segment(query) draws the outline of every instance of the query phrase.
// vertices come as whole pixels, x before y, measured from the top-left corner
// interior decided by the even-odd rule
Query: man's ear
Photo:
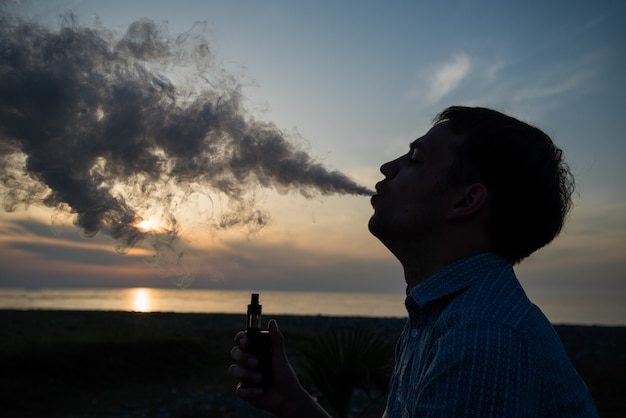
[[[488,190],[485,185],[479,183],[476,183],[460,188],[454,193],[454,199],[448,211],[447,218],[449,220],[460,220],[472,216],[487,207],[488,199]]]

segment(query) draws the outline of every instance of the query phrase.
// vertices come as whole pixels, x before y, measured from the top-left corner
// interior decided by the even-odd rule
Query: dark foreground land
[[[229,354],[234,333],[245,325],[245,316],[238,315],[102,312],[36,311],[0,311],[0,417],[249,417],[266,415],[250,408],[234,396],[234,382],[225,373],[230,362]],[[626,417],[626,327],[556,326],[571,359],[590,389],[599,408],[601,417]],[[317,335],[344,327],[370,329],[392,342],[404,323],[401,319],[282,316],[276,317],[289,345],[288,350],[297,370],[302,360],[302,348]],[[366,417],[382,416],[384,395],[361,416]],[[356,396],[352,416],[359,416],[364,399]]]

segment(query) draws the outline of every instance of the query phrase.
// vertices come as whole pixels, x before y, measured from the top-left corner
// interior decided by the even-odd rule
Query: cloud
[[[432,104],[437,102],[454,91],[469,74],[472,67],[471,60],[467,54],[462,53],[460,54],[454,54],[450,60],[437,66],[418,73],[416,84],[409,89],[408,97],[420,99],[426,104]]]
[[[429,102],[436,102],[454,90],[469,73],[471,66],[470,58],[465,54],[455,54],[452,61],[444,64],[435,71],[432,75],[429,82],[429,90],[426,97]]]
[[[227,237],[211,244],[197,243],[196,247],[189,246],[185,252],[188,265],[193,266],[193,276],[186,281],[170,268],[145,268],[149,251],[135,248],[123,258],[105,244],[111,239],[103,234],[88,240],[80,237],[71,226],[63,226],[62,237],[53,237],[49,227],[40,222],[25,220],[0,224],[0,242],[0,284],[4,287],[43,288],[48,287],[156,287],[171,288],[175,286],[186,287],[193,278],[193,288],[250,289],[309,291],[351,291],[361,289],[402,294],[405,286],[399,264],[385,253],[365,257],[348,247],[336,249],[326,245],[315,250],[295,240],[280,239],[274,242],[265,240],[248,240],[243,237]]]
[[[556,76],[542,84],[537,84],[524,89],[519,89],[518,93],[513,96],[513,102],[524,101],[534,101],[561,95],[576,90],[588,80],[593,74],[589,71],[584,70],[579,72],[570,74],[564,77],[563,76],[557,77]]]
[[[505,63],[502,61],[497,61],[497,62],[490,64],[486,70],[486,76],[487,80],[494,81],[501,70],[505,67]]]

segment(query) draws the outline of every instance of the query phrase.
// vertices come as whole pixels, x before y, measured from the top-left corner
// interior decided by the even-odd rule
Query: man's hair
[[[453,106],[442,111],[434,120],[435,124],[446,122],[454,133],[465,137],[461,144],[455,151],[455,160],[448,174],[449,186],[458,187],[473,183],[482,183],[488,188],[490,214],[487,233],[495,251],[514,265],[550,242],[561,230],[566,216],[572,205],[571,197],[574,190],[574,179],[562,156],[562,152],[544,132],[519,120],[490,109]]]

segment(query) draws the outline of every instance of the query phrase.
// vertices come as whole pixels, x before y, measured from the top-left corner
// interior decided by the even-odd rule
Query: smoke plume
[[[147,238],[148,232],[138,226],[151,214],[167,220],[167,236],[171,239],[177,235],[176,208],[192,199],[211,205],[217,196],[227,209],[211,221],[216,228],[250,227],[257,230],[267,222],[266,214],[255,204],[254,191],[260,187],[286,192],[295,191],[307,196],[338,194],[370,194],[369,190],[356,184],[340,172],[328,170],[295,145],[272,123],[256,120],[248,115],[242,104],[241,90],[236,80],[217,67],[208,44],[197,27],[181,35],[171,36],[165,27],[147,19],[132,23],[123,36],[117,36],[104,28],[80,26],[69,16],[58,30],[4,14],[0,19],[0,177],[4,209],[10,211],[33,204],[42,204],[59,212],[72,214],[76,226],[89,238],[105,228],[116,238],[120,252]],[[205,208],[207,218],[212,216],[212,209]]]

